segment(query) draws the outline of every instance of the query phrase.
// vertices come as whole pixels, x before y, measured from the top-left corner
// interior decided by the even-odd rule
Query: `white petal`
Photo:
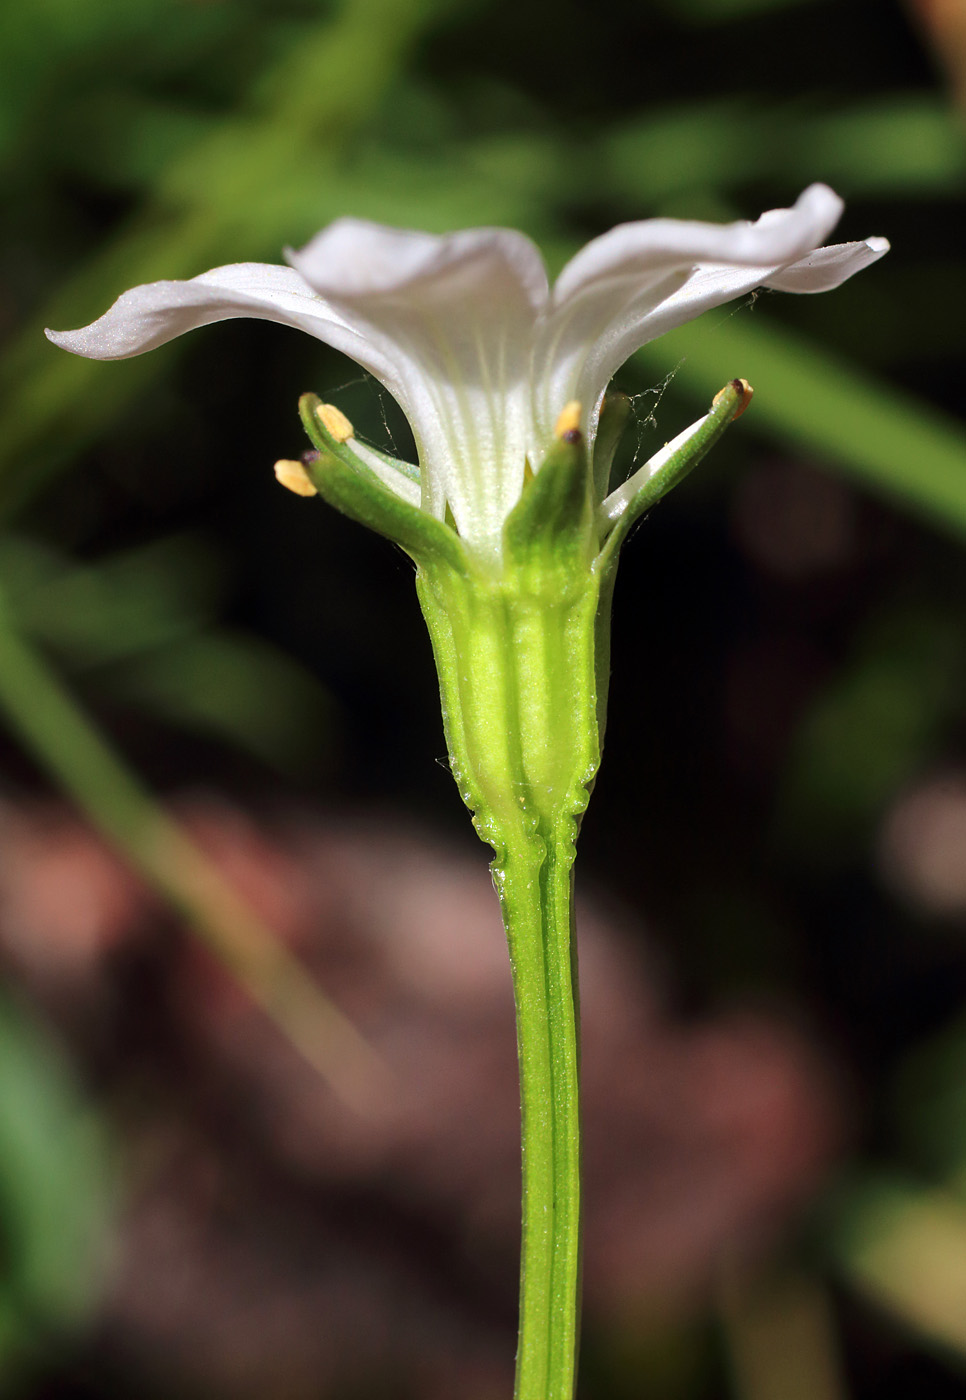
[[[857,272],[881,258],[891,247],[885,238],[872,237],[863,241],[841,244],[818,249],[799,261],[768,277],[764,285],[776,290],[799,293],[815,293],[834,289]]]
[[[798,259],[819,244],[836,224],[843,210],[843,202],[829,187],[815,183],[801,195],[793,208],[767,211],[756,222],[740,221],[725,225],[702,222],[658,219],[622,224],[587,244],[564,268],[554,288],[554,304],[559,305],[587,289],[598,291],[603,280],[609,284],[615,279],[637,287],[640,275],[651,276],[656,267],[663,270],[706,262],[725,262],[731,264],[783,264]]]
[[[262,264],[236,264],[217,268],[187,281],[172,280],[143,285],[125,292],[101,318],[83,329],[69,332],[46,331],[51,342],[78,355],[105,360],[132,357],[155,348],[195,328],[226,319],[245,317],[271,320],[303,330],[348,355],[373,373],[401,399],[407,386],[398,373],[401,357],[388,345],[384,356],[381,344],[364,339],[291,267]],[[388,470],[383,479],[405,499],[419,503],[419,489]]]
[[[424,505],[440,516],[450,507],[461,534],[485,550],[498,550],[502,523],[521,490],[527,448],[532,435],[529,418],[530,351],[535,320],[549,293],[540,253],[524,235],[501,229],[468,230],[442,236],[391,229],[357,220],[338,220],[300,252],[287,255],[295,268],[358,335],[396,365],[393,389],[414,430],[420,459]]]
[[[820,248],[797,262],[783,267],[734,267],[723,264],[698,265],[679,289],[636,323],[614,328],[613,342],[606,347],[607,357],[612,366],[608,378],[634,350],[703,313],[762,286],[778,290],[797,292],[816,292],[832,289],[883,255],[890,248],[886,239],[870,238],[869,240]]]
[[[149,351],[194,328],[219,321],[242,317],[265,319],[291,325],[353,354],[357,347],[354,333],[292,268],[248,262],[220,267],[187,281],[171,280],[142,285],[124,293],[104,315],[87,327],[72,332],[45,332],[52,342],[79,355],[102,360],[126,358]]]
[[[515,281],[536,310],[543,305],[549,291],[541,254],[532,241],[518,231],[495,228],[476,228],[443,235],[394,228],[359,219],[343,218],[332,223],[300,250],[287,255],[302,277],[325,296],[352,299],[405,290],[420,282],[435,283],[447,269],[482,260],[492,269],[501,266]]]
[[[534,376],[536,394],[534,410],[539,432],[546,434],[561,403],[577,397],[593,411],[610,377],[631,352],[653,336],[647,328],[651,314],[685,292],[705,264],[732,275],[735,289],[729,292],[727,276],[721,284],[721,302],[761,284],[765,277],[811,253],[838,220],[843,202],[826,185],[812,185],[800,197],[793,208],[766,212],[754,223],[740,222],[727,225],[660,219],[621,225],[587,245],[563,270],[554,290],[552,306],[541,329]]]

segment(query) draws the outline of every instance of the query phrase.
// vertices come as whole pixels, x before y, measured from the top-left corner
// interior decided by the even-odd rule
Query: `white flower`
[[[382,381],[407,414],[418,447],[422,507],[442,519],[448,506],[464,543],[480,555],[499,554],[502,524],[521,493],[527,460],[536,471],[546,455],[560,409],[575,399],[584,406],[583,430],[591,448],[603,393],[611,377],[638,347],[701,313],[761,286],[797,293],[831,289],[888,251],[884,238],[819,247],[839,218],[843,202],[826,186],[813,184],[790,209],[769,211],[756,221],[719,225],[663,219],[623,224],[591,242],[568,263],[551,290],[538,248],[518,231],[482,228],[440,236],[394,229],[349,218],[332,223],[300,251],[286,253],[290,267],[249,263],[220,267],[187,281],[162,281],[128,290],[102,318],[80,331],[46,333],[56,345],[96,359],[136,356],[200,325],[237,317],[261,318],[296,326],[351,357]],[[399,475],[399,494],[410,500],[414,483]]]

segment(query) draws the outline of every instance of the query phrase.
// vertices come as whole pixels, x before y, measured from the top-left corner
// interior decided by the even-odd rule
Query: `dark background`
[[[580,243],[626,218],[753,218],[823,178],[847,199],[839,238],[888,235],[894,251],[833,295],[747,299],[644,349],[618,378],[635,400],[627,466],[681,430],[730,376],[747,375],[757,399],[710,460],[646,520],[625,551],[617,590],[608,750],[581,841],[587,1080],[587,1305],[581,1394],[589,1400],[828,1400],[966,1395],[966,498],[963,221],[966,10],[960,0],[684,0],[596,6],[422,0],[8,0],[0,20],[0,334],[0,956],[0,1370],[5,1392],[29,1398],[486,1399],[510,1394],[516,1283],[516,1130],[509,992],[485,864],[445,767],[432,661],[404,555],[323,507],[280,491],[270,466],[303,450],[295,403],[306,388],[340,404],[365,439],[406,452],[407,427],[385,391],[332,351],[276,325],[224,323],[126,364],[93,364],[58,353],[40,332],[89,322],[129,285],[247,259],[273,260],[342,213],[431,230],[506,223],[535,237],[554,271]],[[289,982],[258,1011],[232,978],[244,922],[231,898],[339,1004],[401,1079],[397,1101],[346,1105],[338,1037],[315,1047],[318,1076],[289,1044],[301,1025]],[[170,810],[218,877],[190,890],[190,860],[152,851],[140,821],[156,799]],[[90,724],[78,744],[50,689]]]

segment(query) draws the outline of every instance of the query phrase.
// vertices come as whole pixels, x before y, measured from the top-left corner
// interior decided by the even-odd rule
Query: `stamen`
[[[316,405],[315,413],[324,428],[337,443],[342,444],[354,437],[354,427],[350,421],[339,408],[334,405],[325,403]]]
[[[302,463],[293,460],[281,459],[274,464],[274,473],[279,483],[295,494],[306,497],[317,495],[316,488],[310,479]]]
[[[712,402],[712,407],[716,406],[724,395],[729,389],[740,396],[741,402],[731,421],[733,422],[744,413],[751,401],[754,392],[752,387],[747,380],[735,378],[728,385],[716,394]]]
[[[554,430],[554,435],[557,439],[572,441],[574,434],[579,434],[582,411],[581,405],[579,401],[574,400],[567,403],[559,415]]]

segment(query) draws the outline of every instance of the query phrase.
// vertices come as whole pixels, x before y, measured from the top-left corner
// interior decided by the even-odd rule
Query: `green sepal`
[[[597,546],[586,449],[581,434],[575,432],[554,442],[538,471],[525,482],[520,498],[506,519],[503,530],[504,557],[507,568],[519,568],[535,579],[546,572],[586,572]]]
[[[594,446],[593,461],[594,488],[596,500],[602,500],[608,494],[610,480],[615,454],[631,416],[632,404],[630,397],[620,390],[608,389],[601,407]]]
[[[328,449],[319,449],[319,456],[304,461],[305,469],[320,496],[329,504],[351,518],[396,542],[418,563],[446,564],[460,576],[467,571],[467,559],[459,538],[451,528],[425,511],[399,497],[370,471],[361,471]]]
[[[373,479],[378,479],[367,464],[353,452],[346,443],[338,441],[325,427],[316,411],[323,403],[315,393],[304,393],[299,400],[299,413],[307,435],[317,450],[330,453],[351,468]],[[380,459],[397,471],[405,478],[418,484],[420,479],[419,469],[374,448],[370,448]]]
[[[450,768],[480,836],[499,850],[540,819],[580,822],[600,760],[597,676],[594,663],[595,637],[606,622],[598,617],[598,581],[592,566],[562,581],[557,573],[542,571],[531,581],[526,569],[509,568],[500,578],[471,566],[463,576],[433,561],[416,569],[416,587],[436,659]]]
[[[685,477],[700,461],[723,434],[730,424],[748,405],[753,392],[745,380],[733,379],[716,395],[705,421],[630,499],[617,519],[611,525],[602,511],[598,512],[598,520],[606,538],[601,557],[604,562],[613,557],[637,520]]]

